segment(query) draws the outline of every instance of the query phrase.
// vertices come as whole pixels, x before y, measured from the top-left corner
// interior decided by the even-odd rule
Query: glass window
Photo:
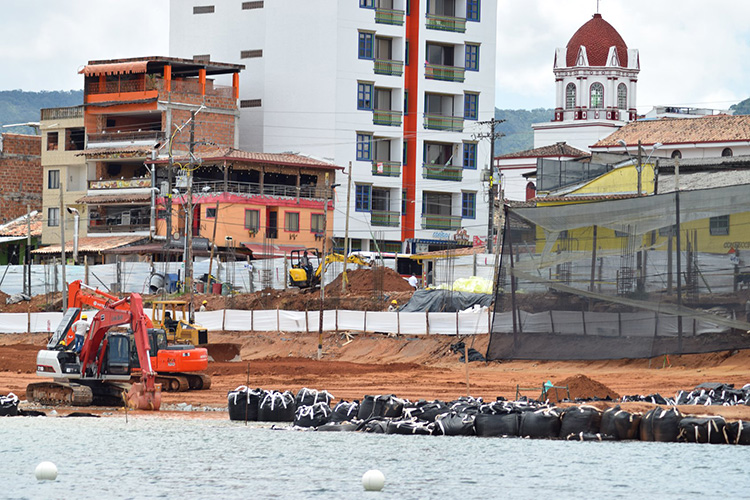
[[[259,210],[249,209],[245,209],[245,221],[244,225],[247,230],[255,232],[258,232],[259,228]]]
[[[50,207],[52,208],[48,208],[48,227],[55,227],[59,226],[59,208],[55,207]]]
[[[729,215],[723,215],[725,216],[711,217],[710,220],[710,235],[729,235]]]
[[[465,69],[471,71],[479,71],[479,48],[480,48],[478,44],[471,44],[467,43],[465,46]]]
[[[358,53],[358,57],[361,59],[373,59],[373,33],[367,32],[359,32]]]
[[[722,151],[721,156],[724,157],[731,157],[733,156],[733,152],[731,148],[724,148]]]
[[[375,0],[359,0],[360,9],[361,8],[367,8],[374,9],[375,7]]]
[[[290,232],[299,232],[299,212],[285,212],[285,231]]]
[[[476,21],[476,22],[480,21],[480,0],[467,0],[466,11],[466,17],[467,21]]]
[[[211,208],[206,208],[206,213],[205,217],[208,218],[216,218],[216,207],[209,207]]]
[[[671,158],[674,159],[681,159],[682,157],[681,151],[679,150],[674,150],[671,155]]]
[[[403,188],[402,192],[401,209],[401,215],[406,215],[407,211],[407,190]]]
[[[462,192],[462,218],[475,219],[476,217],[476,192]]]
[[[372,157],[372,134],[358,133],[357,137],[356,160],[363,161],[371,161]]]
[[[576,106],[576,85],[573,83],[569,83],[566,88],[566,94],[565,109],[574,109]]]
[[[476,169],[477,143],[463,143],[463,168],[468,169]]]
[[[373,108],[372,96],[373,96],[373,83],[366,83],[358,82],[357,101],[357,108],[361,110],[372,110]]]
[[[48,170],[48,189],[60,189],[60,170]]]
[[[596,82],[590,86],[590,108],[595,109],[603,109],[603,103],[604,89],[601,83]]]
[[[355,184],[355,210],[359,212],[370,212],[371,185],[367,184]]]
[[[324,214],[311,214],[311,232],[316,233],[320,233],[324,232],[324,226],[325,218]]]
[[[49,151],[53,151],[58,149],[58,143],[59,141],[58,132],[48,132],[47,137],[47,150]]]
[[[478,100],[479,94],[473,93],[465,93],[464,98],[464,118],[468,120],[478,120]]]
[[[622,110],[627,109],[627,86],[623,83],[619,83],[617,93],[618,105],[618,109]]]

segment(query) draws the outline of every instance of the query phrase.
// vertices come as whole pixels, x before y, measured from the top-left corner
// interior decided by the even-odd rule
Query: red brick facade
[[[43,171],[41,164],[41,136],[35,136],[5,133],[2,137],[2,146],[0,150],[0,223],[5,223],[17,218],[26,214],[28,205],[33,210],[42,210]]]

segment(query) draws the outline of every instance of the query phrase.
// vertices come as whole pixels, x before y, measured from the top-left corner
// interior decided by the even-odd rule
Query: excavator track
[[[89,406],[94,402],[94,395],[92,389],[85,385],[50,382],[30,383],[26,389],[26,396],[28,400],[47,405],[58,405]]]
[[[162,390],[168,392],[182,392],[190,390],[205,390],[210,388],[211,384],[211,379],[209,375],[204,374],[182,373],[169,373],[171,374],[158,373],[156,379],[156,383],[162,384]]]

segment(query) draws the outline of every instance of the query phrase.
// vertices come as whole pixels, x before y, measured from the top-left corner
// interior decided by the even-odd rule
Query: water
[[[127,423],[121,418],[0,418],[0,498],[61,498],[66,499],[163,498],[344,499],[513,498],[546,497],[558,499],[604,498],[715,499],[750,498],[750,478],[745,470],[749,448],[733,446],[626,442],[590,443],[492,438],[383,435],[352,433],[289,432],[221,420],[189,420],[138,416]],[[380,469],[387,478],[383,492],[364,492],[360,479],[367,469]],[[60,473],[56,482],[38,482],[33,475],[36,465],[45,459],[55,463]]]

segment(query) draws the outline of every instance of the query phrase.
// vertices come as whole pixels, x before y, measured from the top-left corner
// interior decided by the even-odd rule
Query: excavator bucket
[[[206,343],[198,346],[206,348],[209,357],[209,361],[218,362],[228,362],[241,361],[240,352],[241,345],[236,343]]]
[[[156,411],[160,409],[161,399],[161,384],[155,384],[154,390],[149,391],[144,383],[140,382],[136,383],[133,383],[127,395],[127,403],[129,408],[150,411]]]

